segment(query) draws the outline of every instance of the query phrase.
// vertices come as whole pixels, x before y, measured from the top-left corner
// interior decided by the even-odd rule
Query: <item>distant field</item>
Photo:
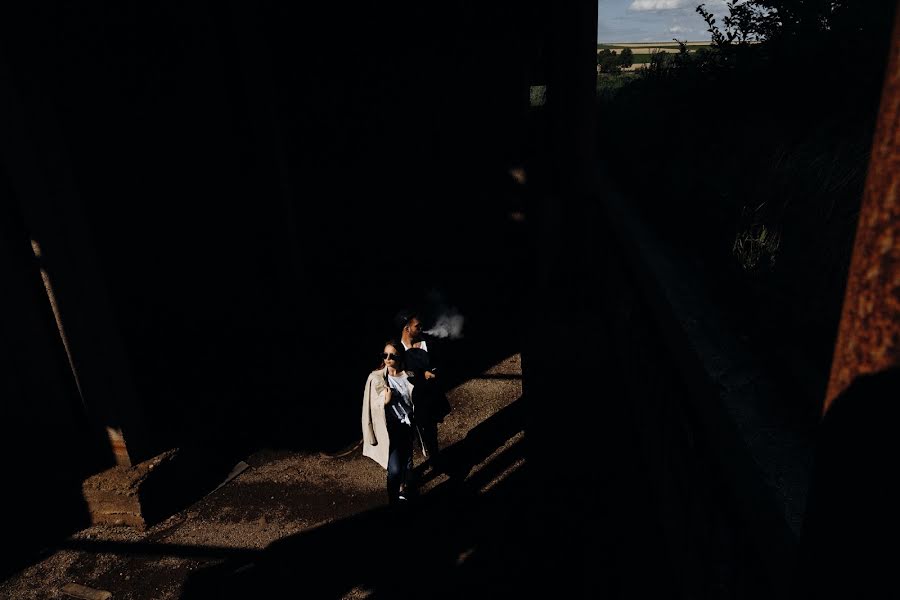
[[[649,63],[653,54],[659,52],[666,52],[672,54],[677,53],[680,47],[677,43],[671,42],[642,42],[640,43],[597,43],[597,50],[598,54],[602,50],[607,49],[619,53],[626,48],[631,49],[633,55],[632,62],[632,66],[624,69],[624,71],[633,71],[642,69]],[[706,41],[694,41],[685,43],[688,47],[690,52],[695,52],[701,49],[713,47],[711,43]]]
[[[628,47],[633,49],[637,48],[652,47],[670,47],[677,48],[678,44],[673,41],[668,42],[648,42],[632,43],[628,42],[618,43],[598,43],[597,45],[598,49],[607,48],[615,49]],[[711,46],[711,41],[688,41],[685,45],[692,46]]]
[[[678,51],[679,47],[677,43],[624,43],[620,44],[597,44],[597,51],[608,49],[618,51],[629,47],[635,55],[643,54],[648,55],[660,51],[668,51],[666,52]],[[711,42],[687,42],[686,44],[691,51],[695,51],[701,48],[707,48],[711,47]]]

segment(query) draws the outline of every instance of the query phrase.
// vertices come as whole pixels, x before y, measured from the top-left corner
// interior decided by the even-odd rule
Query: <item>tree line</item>
[[[633,56],[633,51],[629,48],[624,48],[619,55],[614,50],[606,49],[602,49],[597,54],[597,63],[599,72],[609,74],[616,74],[621,73],[622,69],[631,67],[634,61]]]

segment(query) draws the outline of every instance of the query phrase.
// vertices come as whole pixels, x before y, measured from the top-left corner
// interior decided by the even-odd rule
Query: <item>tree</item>
[[[712,13],[705,9],[705,3],[696,7],[696,11],[706,22],[714,45],[720,48],[734,44],[745,44],[752,41],[757,41],[770,37],[777,20],[777,15],[775,11],[754,0],[749,0],[743,3],[733,2],[726,2],[730,14],[724,16],[724,32],[720,30]]]
[[[609,49],[604,49],[597,53],[597,63],[601,73],[616,74],[621,72],[621,68],[619,64],[619,58],[616,52]]]
[[[618,63],[621,68],[630,68],[633,64],[633,51],[629,48],[624,48],[619,56]]]
[[[725,2],[729,13],[723,17],[723,30],[716,25],[716,20],[703,3],[696,7],[696,11],[707,23],[714,45],[719,47],[750,42],[776,39],[787,40],[799,39],[801,44],[809,40],[809,36],[830,35],[845,42],[846,48],[852,48],[855,43],[870,40],[873,36],[888,35],[895,3],[886,0],[877,2],[861,2],[857,0],[733,0]]]

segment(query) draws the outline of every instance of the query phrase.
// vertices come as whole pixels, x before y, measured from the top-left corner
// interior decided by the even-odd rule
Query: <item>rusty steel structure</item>
[[[856,234],[835,350],[823,410],[823,415],[839,395],[860,375],[880,372],[900,365],[900,6],[896,11],[889,58]]]

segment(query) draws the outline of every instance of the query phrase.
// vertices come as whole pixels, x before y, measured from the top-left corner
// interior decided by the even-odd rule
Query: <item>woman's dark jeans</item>
[[[413,449],[412,442],[412,428],[389,418],[387,424],[390,441],[387,474],[387,489],[389,501],[394,504],[398,499],[401,484],[408,482]]]

